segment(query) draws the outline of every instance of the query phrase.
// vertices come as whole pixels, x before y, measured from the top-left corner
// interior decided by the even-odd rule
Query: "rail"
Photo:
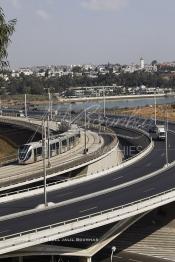
[[[154,144],[153,143],[151,139],[151,142],[142,152],[135,155],[129,158],[129,160],[127,159],[123,161],[121,165],[117,166],[116,169],[119,167],[125,167],[127,164],[132,163],[133,160],[136,160],[141,158],[146,154],[152,149]],[[18,194],[27,192],[31,192],[31,191],[43,188],[43,185],[39,185],[41,186],[36,186],[25,189],[18,190],[6,193],[4,193],[0,194],[0,198],[6,197]],[[84,176],[78,176],[80,177],[76,177],[64,179],[53,182],[47,184],[47,188],[48,187],[61,184],[62,183],[68,182],[75,181],[78,179],[83,179]],[[113,173],[115,168],[113,168],[106,171],[107,172],[113,170]],[[92,174],[88,176],[91,177],[95,177],[95,174]]]
[[[73,161],[74,162],[66,163],[58,167],[51,168],[47,170],[47,174],[48,176],[59,171],[59,173],[70,169],[75,167],[76,166],[86,165],[88,163],[97,159],[111,151],[111,150],[117,146],[118,142],[118,140],[115,134],[112,129],[107,129],[105,130],[109,132],[107,134],[105,133],[106,134],[101,133],[101,134],[104,138],[104,142],[105,142],[102,147],[101,147],[96,151],[80,157]],[[43,177],[43,173],[42,171],[38,171],[33,174],[31,179],[28,178],[27,181],[34,180],[32,179]],[[64,182],[62,181],[57,181],[48,185],[52,185],[60,183]],[[10,193],[6,193],[8,194],[1,194],[0,197],[7,196],[10,194]],[[6,182],[12,181],[10,177]],[[22,189],[22,192],[25,192],[29,189],[27,189],[24,191]],[[65,179],[64,181],[71,180],[69,179]],[[19,183],[20,179],[20,178],[17,178]],[[10,183],[10,185],[13,185],[13,183]],[[20,191],[14,191],[18,193]],[[14,193],[12,192],[11,192],[12,195]],[[39,188],[41,187],[37,187],[37,189]],[[95,128],[94,125],[93,128]],[[109,140],[110,138],[110,142]]]
[[[143,150],[137,154],[133,156],[128,159],[124,160],[121,165],[117,166],[117,168],[113,168],[106,171],[108,172],[111,170],[113,170],[113,172],[118,169],[118,167],[124,167],[128,165],[134,161],[134,162],[140,159],[148,153],[153,148],[154,144],[151,138],[149,138],[150,140],[150,142],[147,147],[143,148],[145,149]],[[16,190],[16,191],[5,193],[0,194],[0,198],[20,193],[28,192],[33,190],[42,188],[43,186],[42,184],[41,186],[37,186],[31,187],[27,189]],[[53,182],[47,184],[47,186],[51,186],[61,184],[61,183],[74,181],[78,179],[83,179],[84,176],[78,176],[80,177],[76,177],[64,179]],[[27,178],[26,183],[27,181],[29,182],[35,179],[34,177],[30,178]],[[142,132],[144,131],[139,129],[137,130],[139,133]],[[69,169],[66,168],[66,169],[62,171],[69,170],[67,171],[71,170],[71,168]],[[88,176],[91,177],[96,175],[92,174]],[[41,175],[38,179],[43,177],[43,174],[41,174]],[[12,186],[15,183],[11,183]],[[98,175],[99,175],[99,173],[95,174]],[[133,129],[135,130],[134,127]],[[54,174],[53,172],[52,174]],[[111,147],[112,149],[112,146]]]

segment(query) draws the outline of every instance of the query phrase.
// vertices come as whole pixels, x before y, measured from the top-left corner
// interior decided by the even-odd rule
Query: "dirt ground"
[[[129,109],[119,109],[107,111],[110,113],[117,114],[123,114],[141,116],[148,118],[154,118],[155,114],[155,110],[154,106],[146,106],[144,107],[140,107]],[[158,105],[156,110],[157,118],[161,119],[163,120],[168,118],[169,120],[174,121],[175,121],[175,105]]]
[[[1,138],[0,139],[0,163],[12,158],[14,158],[14,155],[17,154],[17,149],[16,149],[9,143]]]

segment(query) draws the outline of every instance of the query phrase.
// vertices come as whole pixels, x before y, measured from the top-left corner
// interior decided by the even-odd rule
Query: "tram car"
[[[49,147],[50,145],[50,157],[54,157],[55,156],[63,153],[69,150],[79,143],[80,137],[80,130],[72,130],[67,132],[66,132],[61,135],[58,136],[60,137],[51,138],[48,146],[48,140],[46,140],[46,158],[48,158]],[[39,142],[32,142],[21,146],[18,151],[18,163],[21,164],[29,164],[37,162],[42,160],[43,158],[43,148],[42,141],[37,141]]]

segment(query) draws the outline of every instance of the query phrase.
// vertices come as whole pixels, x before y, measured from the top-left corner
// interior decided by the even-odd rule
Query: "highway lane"
[[[56,208],[29,215],[0,222],[0,236],[3,236],[28,230],[43,226],[60,222],[71,219],[90,214],[111,208],[116,207],[133,202],[134,201],[157,194],[175,187],[175,176],[174,167],[156,177],[154,177],[142,182],[138,183],[126,188],[103,195],[86,200]]]
[[[133,165],[112,173],[106,176],[102,177],[80,184],[72,186],[62,189],[58,190],[48,193],[48,202],[60,203],[60,202],[78,197],[96,192],[119,185],[144,176],[161,168],[165,165],[165,141],[155,141],[155,147],[152,152],[142,159]],[[0,204],[0,216],[2,216],[23,211],[34,208],[43,203],[43,195],[39,195],[34,197],[26,198],[7,203]],[[169,148],[169,162],[175,161],[175,134],[169,133],[168,139],[170,144],[171,148]]]

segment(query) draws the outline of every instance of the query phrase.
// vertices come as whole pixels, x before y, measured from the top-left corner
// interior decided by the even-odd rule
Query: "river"
[[[142,98],[140,99],[117,100],[109,101],[105,101],[106,109],[124,108],[141,107],[148,105],[153,105],[154,103],[154,98]],[[76,112],[80,112],[80,111],[85,109],[86,108],[98,108],[102,109],[104,106],[104,101],[100,101],[90,102],[86,101],[88,102],[78,102],[70,104],[64,103],[66,104],[54,105],[53,108],[55,110],[62,111],[71,110]],[[162,97],[155,99],[157,100],[157,104],[170,104],[175,103],[175,97]]]

